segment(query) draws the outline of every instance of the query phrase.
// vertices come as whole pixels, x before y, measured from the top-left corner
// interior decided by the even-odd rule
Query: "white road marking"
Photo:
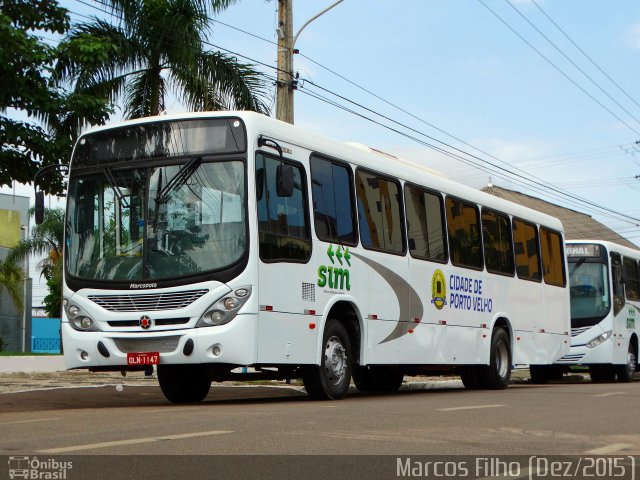
[[[617,444],[612,444],[602,447],[590,450],[584,453],[595,455],[603,455],[612,454],[634,446],[632,444],[620,443],[615,443]]]
[[[474,406],[454,407],[438,409],[436,410],[441,411],[454,411],[465,410],[482,409],[491,408],[504,407],[507,405],[497,404],[491,404],[489,405],[478,405]]]
[[[63,419],[56,417],[52,417],[50,418],[33,419],[23,420],[12,421],[4,422],[0,422],[0,425],[25,424],[28,423],[45,422],[54,421],[59,421]]]
[[[119,446],[140,444],[171,440],[176,440],[190,438],[223,434],[230,433],[234,433],[231,431],[208,431],[204,432],[197,432],[182,434],[140,438],[114,441],[97,443],[39,450],[38,453],[51,454],[56,454],[89,450]]]
[[[610,393],[606,393],[593,395],[595,397],[606,397],[610,396],[626,394],[628,392],[608,392]]]

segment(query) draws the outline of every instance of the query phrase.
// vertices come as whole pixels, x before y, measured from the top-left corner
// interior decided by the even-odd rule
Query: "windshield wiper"
[[[571,278],[574,274],[585,261],[586,259],[585,257],[581,257],[575,264],[572,269],[571,269],[569,274],[569,278]]]
[[[196,171],[202,161],[202,157],[197,156],[191,159],[185,164],[184,164],[170,181],[162,188],[158,192],[155,198],[156,205],[168,202],[169,194],[176,189],[182,187]]]

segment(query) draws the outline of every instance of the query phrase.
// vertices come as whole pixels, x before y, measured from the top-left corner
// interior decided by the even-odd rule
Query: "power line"
[[[586,95],[599,105],[620,122],[637,135],[640,136],[640,132],[631,126],[591,94],[583,87],[574,80],[554,63],[510,25],[492,9],[482,0],[477,0],[502,23],[527,45],[563,76]]]
[[[637,106],[640,107],[640,104],[632,97],[612,78],[578,45],[551,17],[545,12],[535,0],[530,0],[543,15],[566,37],[588,60],[608,79],[630,100]]]
[[[595,86],[601,91],[612,101],[635,121],[640,123],[640,120],[636,117],[615,99],[578,65],[566,54],[551,40],[532,22],[509,0],[504,0],[511,8],[533,28],[556,50],[577,69]]]

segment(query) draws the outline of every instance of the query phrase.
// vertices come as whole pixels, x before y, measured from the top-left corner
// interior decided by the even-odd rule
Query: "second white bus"
[[[617,380],[623,382],[631,381],[637,368],[638,348],[638,339],[640,332],[640,251],[602,240],[567,241],[566,252],[568,258],[571,305],[571,348],[569,353],[561,358],[553,368],[534,368],[532,375],[533,382],[542,383],[561,376],[572,366],[587,366],[593,382],[607,382]]]

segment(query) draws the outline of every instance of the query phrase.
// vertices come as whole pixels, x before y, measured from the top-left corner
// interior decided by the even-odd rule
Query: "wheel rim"
[[[507,376],[509,367],[509,352],[506,343],[502,341],[496,345],[495,359],[496,371],[500,378],[504,379]]]
[[[343,379],[345,375],[347,364],[347,360],[346,351],[339,338],[335,336],[329,338],[325,347],[325,358],[324,367],[327,375],[327,379],[334,385],[339,384]]]
[[[627,359],[627,368],[630,374],[632,374],[635,372],[637,359],[634,352],[631,348],[628,352]]]

